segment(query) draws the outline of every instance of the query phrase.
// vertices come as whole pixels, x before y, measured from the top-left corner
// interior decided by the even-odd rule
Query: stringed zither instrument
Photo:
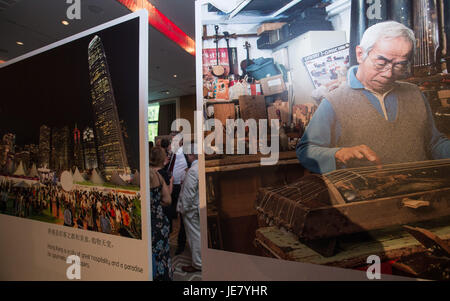
[[[308,175],[297,182],[280,187],[265,188],[260,189],[256,203],[257,215],[260,226],[270,226],[275,225],[295,234],[298,238],[307,241],[338,237],[342,235],[385,228],[391,226],[428,220],[450,215],[450,159],[385,165],[381,169],[377,167],[367,167],[337,170],[323,175]]]

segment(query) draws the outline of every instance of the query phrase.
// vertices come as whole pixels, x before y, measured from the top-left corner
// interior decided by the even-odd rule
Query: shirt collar
[[[357,79],[356,74],[358,70],[358,65],[355,65],[350,68],[347,75],[347,79],[349,86],[353,89],[365,89],[364,85]]]
[[[367,88],[358,80],[356,76],[358,69],[358,65],[355,65],[350,68],[347,75],[347,80],[349,84],[349,86],[353,89],[365,89],[373,94],[379,94]],[[383,97],[390,93],[394,88],[393,86],[390,90],[384,93]]]

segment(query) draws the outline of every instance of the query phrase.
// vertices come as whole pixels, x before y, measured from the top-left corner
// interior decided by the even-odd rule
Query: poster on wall
[[[117,19],[7,62],[1,66],[2,100],[0,114],[0,227],[11,231],[2,231],[0,238],[0,257],[10,259],[2,262],[1,280],[64,280],[69,278],[67,257],[71,256],[78,268],[71,269],[74,279],[91,280],[150,280],[151,263],[148,259],[150,249],[147,183],[146,135],[148,35],[147,11],[140,11]]]
[[[204,139],[205,153],[199,158],[200,172],[199,176],[202,231],[203,280],[400,280],[420,278],[442,280],[447,276],[448,258],[439,263],[434,251],[428,252],[430,247],[440,249],[444,247],[448,256],[450,232],[450,183],[447,176],[450,171],[450,154],[447,150],[435,155],[427,153],[427,147],[437,147],[423,133],[434,130],[429,123],[418,125],[416,115],[429,121],[439,115],[431,114],[421,92],[431,85],[433,79],[419,87],[414,79],[407,77],[414,42],[410,35],[401,36],[396,40],[388,36],[370,50],[363,67],[349,67],[349,58],[353,52],[346,40],[350,35],[350,28],[339,28],[342,22],[335,22],[333,30],[323,30],[322,26],[334,16],[338,19],[350,14],[350,7],[336,15],[328,14],[328,8],[337,9],[331,2],[301,1],[286,7],[275,1],[255,3],[226,12],[203,1],[196,1],[197,54],[212,45],[212,39],[201,39],[203,32],[213,32],[215,23],[224,31],[233,31],[238,37],[245,37],[252,49],[269,49],[275,52],[283,50],[290,63],[286,79],[281,75],[248,79],[250,84],[262,84],[261,95],[245,95],[241,93],[230,101],[217,101],[205,98],[200,91],[206,80],[200,75],[205,62],[197,56],[197,109],[205,111],[205,129],[196,133]],[[398,117],[409,121],[402,130],[379,121],[395,117],[374,105],[379,87],[398,98]],[[326,101],[322,99],[317,111],[306,105],[314,91],[308,88],[323,88]],[[255,125],[276,120],[283,126],[266,129]],[[401,60],[391,55],[399,42],[404,42]],[[258,64],[255,58],[252,63],[264,75],[272,64]],[[296,121],[302,113],[309,122],[307,127],[299,127]],[[401,33],[410,32],[401,24],[388,23],[377,26],[396,26]],[[436,130],[436,135],[450,150],[450,140]],[[274,164],[261,164],[267,156],[276,157]],[[264,155],[256,151],[260,145],[267,146]],[[235,151],[240,140],[242,153]],[[271,42],[270,36],[277,36],[276,44]],[[340,85],[348,76],[350,84]],[[271,52],[264,52],[264,57],[270,59]],[[418,133],[406,138],[405,133]],[[278,28],[276,22],[287,23]],[[266,138],[274,133],[269,144]],[[389,142],[384,134],[389,130]],[[223,75],[215,76],[223,81]]]
[[[301,58],[316,89],[322,86],[329,86],[335,84],[337,87],[342,82],[346,80],[347,71],[349,67],[349,43],[323,51]]]

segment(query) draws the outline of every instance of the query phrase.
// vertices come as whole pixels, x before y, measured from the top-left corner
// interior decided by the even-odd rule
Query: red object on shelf
[[[257,95],[261,95],[262,94],[261,89],[261,85],[259,84],[249,84],[248,87],[249,92],[248,95],[253,95],[253,96]]]

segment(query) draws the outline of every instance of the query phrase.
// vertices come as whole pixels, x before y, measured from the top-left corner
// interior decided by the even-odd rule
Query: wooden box
[[[281,29],[286,23],[287,22],[275,22],[273,23],[264,23],[259,26],[257,30],[257,34],[258,36],[267,31],[272,31]]]

